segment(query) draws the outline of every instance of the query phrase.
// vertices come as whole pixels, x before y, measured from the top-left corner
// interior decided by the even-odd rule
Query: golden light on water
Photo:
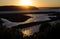
[[[30,36],[32,33],[32,29],[30,28],[25,28],[27,29],[23,29],[22,32],[24,36]],[[29,23],[33,21],[33,18],[31,18],[26,21],[25,22],[25,23]],[[27,16],[32,16],[32,14],[24,14]]]
[[[20,3],[21,6],[32,6],[32,1],[30,0],[21,0]]]
[[[32,31],[30,30],[25,29],[27,30],[22,30],[23,35],[26,36],[30,36],[32,33]]]

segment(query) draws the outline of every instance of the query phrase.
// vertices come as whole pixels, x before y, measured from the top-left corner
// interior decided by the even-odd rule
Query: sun
[[[32,1],[30,0],[21,0],[20,3],[21,6],[32,6]]]

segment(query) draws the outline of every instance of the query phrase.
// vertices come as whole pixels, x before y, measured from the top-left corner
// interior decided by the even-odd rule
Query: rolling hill
[[[0,6],[0,11],[16,11],[27,10],[37,10],[39,8],[32,6]]]

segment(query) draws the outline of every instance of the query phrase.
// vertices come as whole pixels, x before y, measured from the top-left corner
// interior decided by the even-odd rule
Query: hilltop
[[[32,6],[0,6],[0,11],[15,11],[26,10],[37,10],[39,8]]]

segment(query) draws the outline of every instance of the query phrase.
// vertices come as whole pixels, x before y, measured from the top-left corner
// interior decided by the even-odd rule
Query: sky
[[[60,0],[31,0],[33,4],[33,6],[42,7],[60,7]],[[0,0],[0,6],[9,5],[20,5],[20,1],[22,0]]]

